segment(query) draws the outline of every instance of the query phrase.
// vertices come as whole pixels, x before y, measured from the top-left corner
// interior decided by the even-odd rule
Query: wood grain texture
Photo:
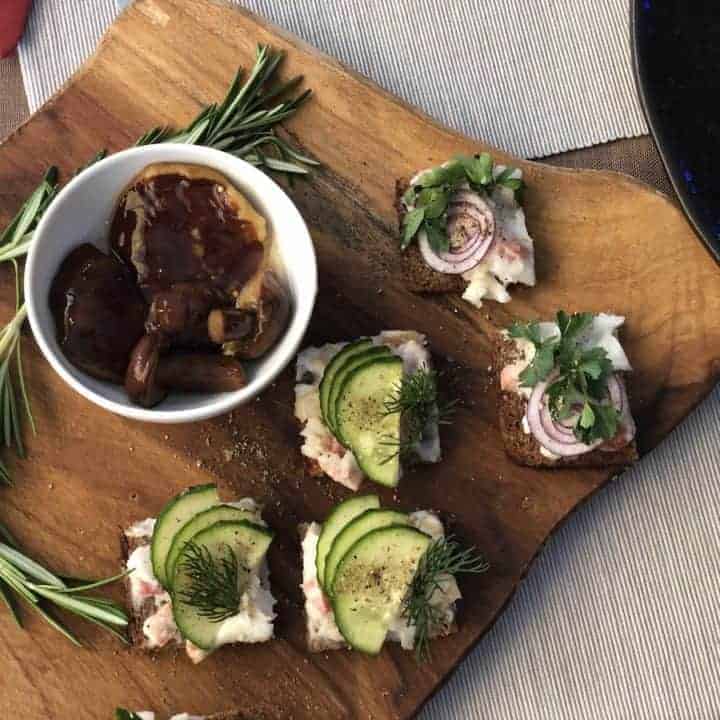
[[[79,628],[88,649],[75,650],[35,618],[28,618],[28,633],[17,630],[6,614],[0,615],[0,713],[7,717],[101,719],[117,705],[169,711],[215,712],[238,706],[269,718],[410,718],[497,617],[550,533],[576,506],[610,479],[609,471],[541,471],[513,466],[502,451],[495,410],[496,393],[489,369],[493,331],[515,317],[549,316],[560,306],[572,310],[611,310],[628,316],[625,344],[636,369],[630,387],[640,429],[640,452],[648,452],[708,393],[720,374],[720,275],[674,203],[629,177],[603,172],[565,170],[524,162],[527,216],[538,254],[538,288],[515,290],[512,304],[476,310],[454,297],[427,298],[410,295],[398,280],[394,182],[418,169],[485,146],[439,126],[316,51],[250,15],[202,0],[138,0],[110,29],[99,50],[67,87],[0,147],[0,223],[9,218],[51,162],[68,174],[102,147],[122,149],[153,124],[186,122],[203,103],[220,98],[238,64],[250,66],[256,42],[288,50],[287,74],[303,73],[316,95],[287,128],[297,142],[323,162],[323,170],[288,190],[309,223],[318,254],[321,290],[307,342],[319,343],[392,328],[412,328],[427,333],[448,374],[448,383],[465,397],[454,425],[444,433],[445,460],[439,466],[415,470],[385,501],[407,509],[435,507],[451,519],[458,535],[484,549],[493,567],[488,574],[461,583],[466,598],[457,635],[435,644],[433,664],[418,666],[411,655],[391,646],[376,660],[341,651],[312,657],[304,651],[296,524],[322,517],[345,492],[326,481],[304,478],[292,405],[292,374],[289,369],[260,400],[219,420],[190,426],[158,427],[130,422],[93,407],[62,384],[27,338],[28,375],[40,436],[29,439],[29,460],[11,463],[17,487],[2,491],[2,516],[30,552],[64,572],[101,575],[117,569],[119,528],[158,511],[170,496],[190,484],[217,480],[228,495],[252,495],[266,503],[266,516],[278,532],[270,557],[273,585],[280,599],[277,642],[222,650],[197,668],[171,653],[152,659],[127,650],[90,627]],[[0,277],[5,315],[10,315],[11,274],[5,269]]]

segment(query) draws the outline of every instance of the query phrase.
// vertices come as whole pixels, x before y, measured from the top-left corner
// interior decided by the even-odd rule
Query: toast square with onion
[[[522,201],[524,186],[522,169],[496,163],[488,152],[471,155],[459,155],[437,166],[421,170],[409,179],[396,179],[394,203],[399,219],[398,236],[401,252],[400,267],[406,283],[411,291],[422,293],[455,293],[479,309],[487,299],[505,304],[510,301],[512,287],[516,285],[535,286],[534,241],[528,232]]]
[[[599,449],[569,457],[553,457],[542,451],[542,446],[529,430],[526,419],[528,400],[519,393],[503,388],[502,374],[504,369],[511,367],[519,361],[521,354],[515,341],[505,333],[499,333],[494,344],[493,365],[497,379],[499,425],[506,452],[513,461],[522,466],[555,468],[560,467],[626,467],[639,459],[635,439],[617,450]]]

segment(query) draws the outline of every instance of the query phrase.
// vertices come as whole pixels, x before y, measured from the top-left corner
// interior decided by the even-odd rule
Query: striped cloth
[[[286,28],[454,128],[522,157],[538,157],[621,138],[648,133],[636,96],[630,61],[628,0],[407,0],[390,2],[378,0],[304,0],[290,3],[279,0],[245,0],[242,4]],[[20,53],[31,111],[43,103],[86,57],[125,0],[37,0]]]
[[[554,536],[496,626],[425,709],[421,720],[719,720],[720,711],[720,540],[718,535],[720,463],[720,390],[638,467],[597,495]],[[249,0],[244,4],[305,38],[450,125],[519,155],[536,156],[647,132],[636,102],[629,68],[627,0],[402,0],[334,0],[332,5],[321,0]],[[89,52],[117,9],[114,0],[37,0],[20,54],[31,107],[38,108]]]

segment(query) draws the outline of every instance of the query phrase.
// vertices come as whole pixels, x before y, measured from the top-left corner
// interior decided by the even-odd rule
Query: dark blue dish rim
[[[647,121],[660,155],[683,209],[701,239],[716,261],[720,264],[720,207],[715,206],[707,196],[710,187],[705,182],[710,179],[698,175],[686,159],[687,155],[677,145],[677,138],[673,133],[673,128],[661,110],[663,100],[667,105],[667,97],[661,99],[650,81],[649,65],[653,39],[663,19],[657,8],[673,0],[633,0],[631,7],[631,29],[633,65],[640,98]],[[702,34],[705,28],[702,23],[697,23],[697,33]],[[712,98],[708,97],[706,111],[711,112]],[[671,33],[673,29],[660,27],[661,32]]]

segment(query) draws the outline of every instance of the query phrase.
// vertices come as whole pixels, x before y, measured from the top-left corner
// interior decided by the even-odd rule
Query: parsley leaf
[[[449,251],[449,239],[443,225],[436,220],[427,220],[424,224],[424,228],[427,234],[428,240],[431,247],[436,253],[445,252]]]
[[[403,228],[401,240],[401,249],[405,250],[416,237],[420,229],[425,231],[431,246],[436,252],[448,251],[449,241],[446,230],[448,205],[453,194],[462,188],[469,188],[479,193],[489,194],[495,186],[500,185],[512,189],[517,195],[524,186],[521,179],[511,177],[515,172],[515,168],[506,168],[494,178],[494,161],[489,153],[481,153],[471,156],[459,156],[447,163],[423,172],[403,194],[402,201],[407,211],[403,219]]]
[[[115,716],[116,720],[140,720],[140,716],[133,712],[127,710],[123,708],[117,708],[115,712]]]
[[[403,219],[403,233],[401,245],[401,249],[408,247],[412,240],[414,238],[423,222],[425,214],[425,209],[421,207],[412,210],[405,215]]]

